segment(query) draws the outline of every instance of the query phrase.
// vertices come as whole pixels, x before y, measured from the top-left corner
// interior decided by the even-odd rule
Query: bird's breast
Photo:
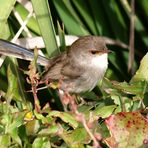
[[[79,76],[75,78],[66,77],[63,81],[61,85],[61,89],[70,93],[83,93],[81,92],[91,91],[103,77],[106,71],[108,64],[107,58],[107,54],[104,54],[104,55],[93,57],[94,58],[90,60],[86,62],[87,61],[81,61],[81,68],[83,69],[83,73]]]
[[[98,81],[100,81],[103,77],[107,69],[108,65],[108,63],[107,54],[102,54],[104,55],[97,56],[92,59],[90,63],[90,65],[88,69],[89,69],[89,72],[85,75],[88,75],[85,77],[89,78],[87,80],[90,86],[90,90],[91,90],[97,85]]]

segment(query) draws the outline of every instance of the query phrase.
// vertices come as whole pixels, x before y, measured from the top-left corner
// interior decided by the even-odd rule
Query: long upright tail
[[[4,40],[0,39],[0,54],[7,56],[14,57],[21,59],[27,60],[31,61],[34,57],[34,53],[31,51],[30,51],[27,49],[20,46]],[[45,66],[47,66],[49,62],[49,59],[48,59],[44,57],[39,55],[37,61],[38,64]]]

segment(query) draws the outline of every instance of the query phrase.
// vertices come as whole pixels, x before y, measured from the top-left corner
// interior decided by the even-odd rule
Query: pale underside
[[[61,56],[51,59],[54,60],[49,62],[52,63],[48,68],[48,72],[45,75],[43,79],[43,80],[56,81],[54,80],[59,81],[60,79],[60,89],[62,89],[64,91],[71,93],[81,93],[83,92],[92,90],[103,77],[107,68],[108,63],[107,58],[107,54],[97,55],[90,60],[85,62],[81,62],[81,64],[76,61],[74,61],[75,59],[68,60],[66,53],[63,53],[62,56]]]

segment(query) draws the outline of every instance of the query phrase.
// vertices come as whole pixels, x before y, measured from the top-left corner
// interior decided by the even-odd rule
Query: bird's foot
[[[76,111],[77,113],[77,105],[75,101],[75,96],[74,95],[70,95],[68,92],[64,92],[64,94],[62,95],[60,95],[61,101],[64,107],[64,110],[67,111],[69,110],[75,113]]]

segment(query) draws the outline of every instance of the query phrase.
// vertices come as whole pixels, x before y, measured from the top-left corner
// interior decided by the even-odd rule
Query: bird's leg
[[[63,103],[64,111],[67,111],[68,106],[69,102],[69,98],[68,97],[63,91],[59,89],[59,95],[62,105]]]
[[[68,109],[68,105],[69,107],[69,108],[72,112],[76,112],[77,110],[77,105],[75,101],[75,96],[70,94],[67,92],[66,91],[64,92],[60,90],[59,89],[59,93],[61,101],[64,107],[64,110],[67,111]]]
[[[78,105],[76,103],[76,96],[74,95],[70,95],[69,93],[70,98],[69,96],[69,103],[71,111],[75,113],[77,112],[77,107]]]
[[[59,80],[58,87],[59,85],[58,89],[59,87],[59,95],[62,103],[64,107],[64,110],[67,111],[68,110],[68,106],[69,108],[72,112],[76,112],[77,108],[77,105],[75,101],[75,96],[70,94],[68,91],[63,91],[60,89],[60,85],[61,86],[63,82],[63,78],[61,77]]]

